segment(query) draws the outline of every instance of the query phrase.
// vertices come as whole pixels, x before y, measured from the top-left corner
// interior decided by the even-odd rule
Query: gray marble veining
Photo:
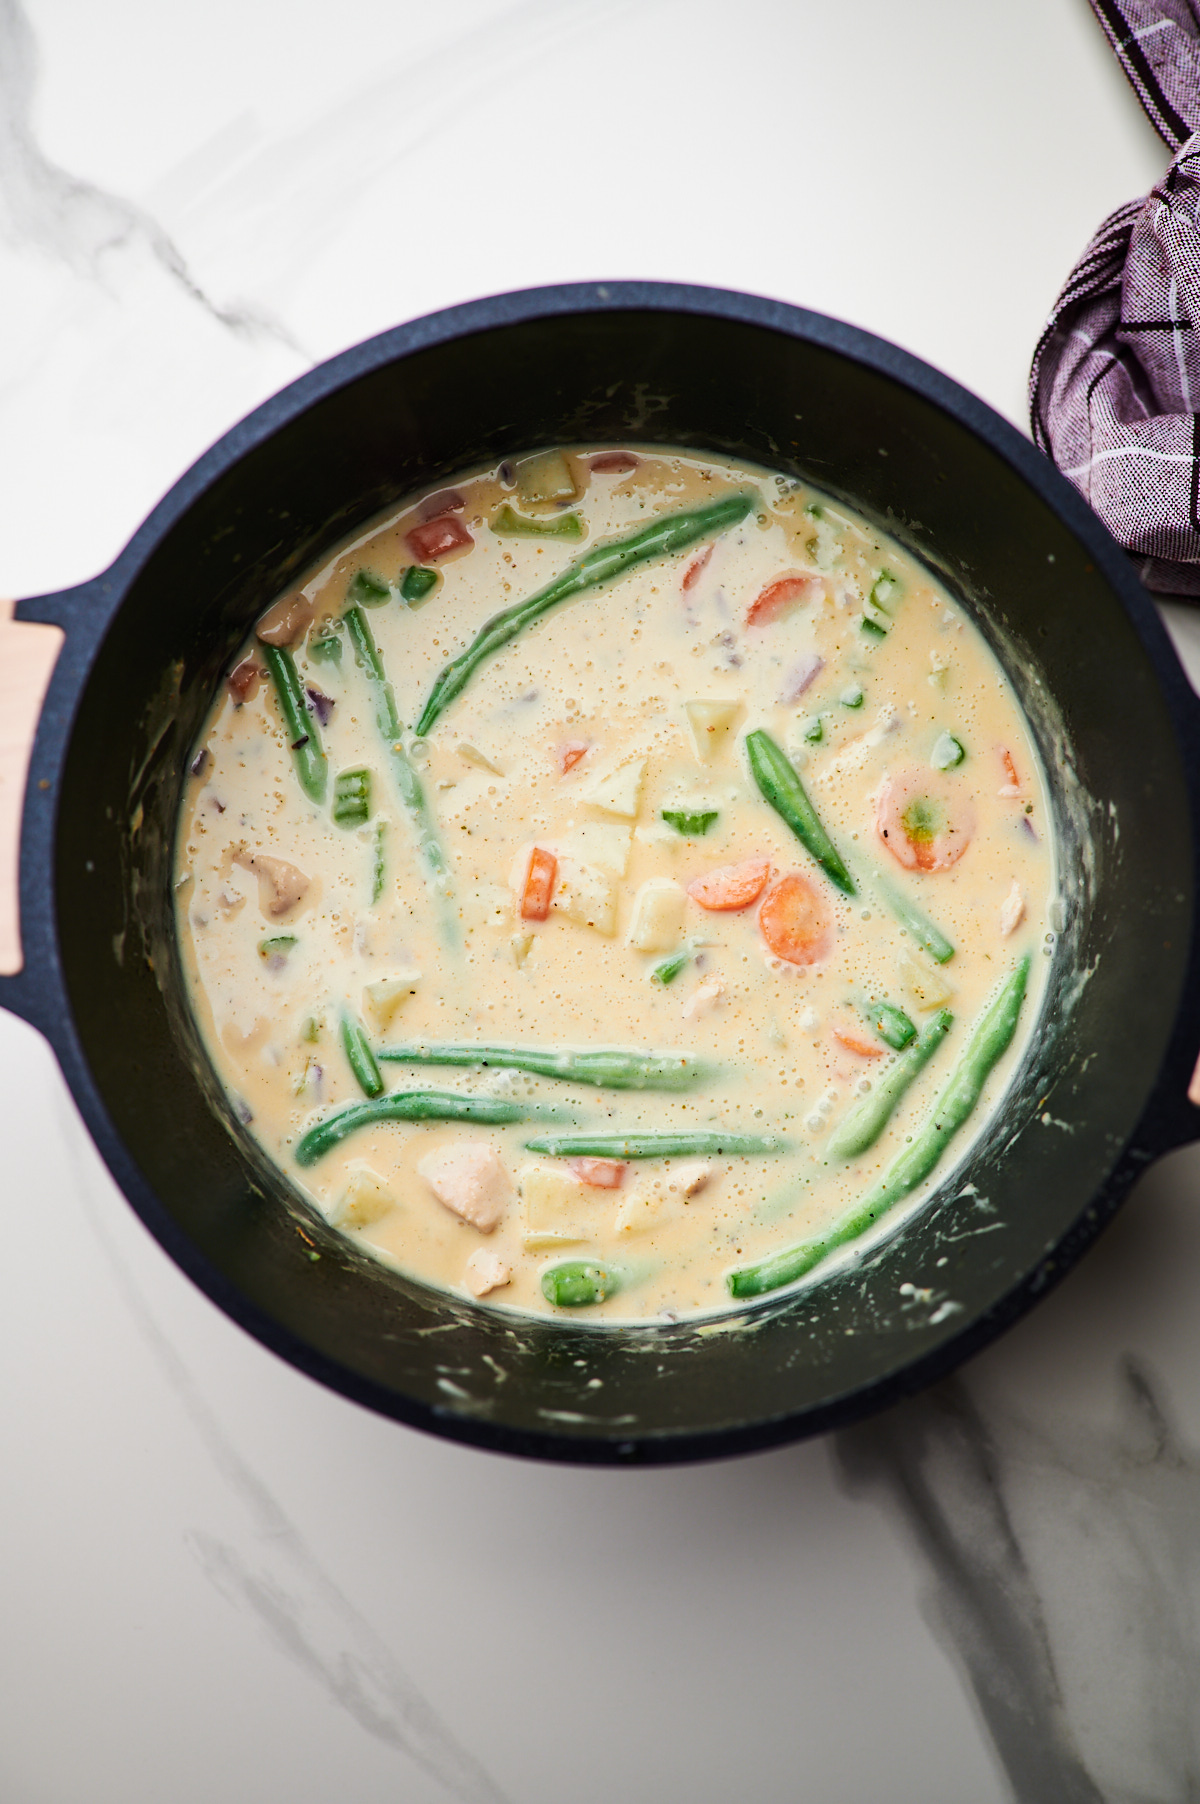
[[[0,220],[11,240],[31,246],[94,278],[101,275],[105,258],[137,244],[145,248],[177,284],[224,326],[252,338],[270,336],[292,345],[283,327],[255,307],[219,305],[200,285],[174,241],[153,216],[142,207],[60,167],[42,152],[32,124],[37,80],[37,49],[35,36],[20,0],[0,0]]]
[[[878,1487],[898,1506],[927,1565],[926,1616],[968,1684],[1019,1804],[1191,1804],[1200,1794],[1200,1456],[1182,1442],[1160,1379],[1142,1359],[1126,1353],[1112,1370],[1111,1417],[1106,1423],[1055,1422],[1052,1432],[973,1398],[970,1377],[952,1380],[837,1438],[837,1451],[850,1490]]]
[[[1104,1804],[1081,1762],[1066,1714],[1038,1591],[1007,1508],[997,1453],[988,1430],[961,1382],[949,1381],[872,1421],[837,1437],[841,1465],[853,1490],[871,1483],[883,1486],[901,1509],[928,1564],[931,1580],[925,1595],[927,1616],[935,1632],[958,1658],[998,1754],[1022,1804]]]
[[[227,1601],[252,1616],[276,1652],[294,1664],[365,1731],[428,1773],[459,1804],[508,1804],[498,1784],[450,1730],[380,1633],[339,1588],[274,1495],[220,1423],[113,1248],[111,1236],[99,1212],[91,1204],[91,1185],[80,1167],[79,1194],[88,1201],[92,1225],[132,1319],[162,1375],[213,1462],[247,1527],[242,1543],[194,1526],[188,1537],[204,1575]],[[78,1126],[64,1099],[63,1137],[79,1165]]]

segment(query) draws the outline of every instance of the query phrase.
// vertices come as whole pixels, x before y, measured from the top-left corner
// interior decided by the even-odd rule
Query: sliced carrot
[[[822,578],[810,575],[792,575],[780,578],[762,590],[747,610],[746,625],[766,625],[778,619],[795,605],[811,600],[822,588]]]
[[[1006,776],[1007,783],[1016,789],[1020,789],[1020,781],[1015,763],[1009,750],[1005,747],[1001,746],[999,750],[1001,760]]]
[[[826,955],[831,944],[832,922],[826,906],[813,886],[800,873],[792,872],[781,877],[767,895],[759,912],[759,927],[771,952],[788,963],[799,965],[813,964]]]
[[[532,851],[522,893],[520,909],[521,919],[543,921],[548,918],[557,870],[557,859],[553,853],[536,846]]]
[[[418,525],[406,533],[406,541],[413,554],[420,562],[429,563],[459,548],[473,544],[472,535],[455,515],[447,513]]]
[[[766,884],[770,873],[770,859],[751,859],[735,865],[717,867],[692,881],[688,886],[688,894],[708,911],[735,911],[748,907],[758,898]]]
[[[946,869],[959,860],[969,845],[976,826],[975,803],[969,792],[941,776],[918,767],[898,773],[884,783],[876,802],[876,830],[893,856],[906,868],[928,872]]]
[[[637,467],[640,460],[633,454],[627,451],[614,451],[597,454],[590,459],[590,468],[594,471],[605,473],[627,472]]]
[[[624,1162],[604,1158],[579,1156],[566,1161],[585,1185],[603,1188],[616,1188],[622,1185],[626,1169]]]
[[[682,579],[682,588],[685,592],[691,589],[698,580],[711,558],[714,547],[711,542],[700,551],[687,567]]]
[[[587,742],[575,741],[567,741],[558,748],[561,769],[564,775],[571,770],[586,754],[590,748]]]
[[[882,1058],[885,1048],[868,1040],[854,1030],[836,1025],[832,1030],[833,1037],[845,1048],[858,1056],[870,1059]]]

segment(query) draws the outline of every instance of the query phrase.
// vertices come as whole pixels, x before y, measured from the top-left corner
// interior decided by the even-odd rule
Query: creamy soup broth
[[[232,1106],[288,1180],[333,1224],[411,1276],[494,1307],[546,1313],[583,1301],[588,1320],[679,1317],[733,1306],[727,1274],[829,1233],[911,1148],[997,992],[1030,962],[1016,1032],[942,1162],[887,1214],[888,1227],[944,1177],[1001,1099],[1038,1013],[1056,876],[1047,796],[1030,732],[1008,682],[977,628],[923,566],[845,506],[771,471],[638,447],[544,454],[470,476],[389,516],[338,549],[268,611],[235,662],[198,741],[177,835],[178,936],[189,997],[205,1045]],[[484,658],[420,739],[412,731],[440,675],[492,616],[535,593],[588,552],[665,518],[752,495],[744,516],[555,604]],[[661,1055],[672,1088],[607,1088],[510,1067],[387,1062],[379,1053],[451,1046]],[[306,1134],[368,1098],[373,1058],[384,1092],[492,1099],[523,1120],[369,1120],[302,1165]],[[796,774],[854,894],[849,894],[765,795],[749,759],[764,734]],[[871,1146],[847,1156],[845,1132],[935,1022],[944,1036]],[[561,1153],[555,1136],[709,1135],[702,1149],[649,1158]],[[366,626],[392,691],[404,763],[395,755],[350,608]],[[289,720],[277,685],[280,650],[303,691],[304,718]],[[581,1298],[543,1277],[566,1265],[593,1270]],[[731,1153],[730,1134],[761,1144]]]

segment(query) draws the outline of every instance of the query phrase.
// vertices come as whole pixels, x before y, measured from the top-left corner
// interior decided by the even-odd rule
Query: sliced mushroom
[[[260,641],[278,647],[290,646],[305,632],[315,616],[316,601],[299,591],[282,598],[265,612],[257,624],[256,635]]]
[[[260,907],[263,913],[272,918],[278,918],[288,913],[299,904],[310,888],[311,879],[288,861],[260,853],[243,852],[235,854],[234,861],[259,879]]]

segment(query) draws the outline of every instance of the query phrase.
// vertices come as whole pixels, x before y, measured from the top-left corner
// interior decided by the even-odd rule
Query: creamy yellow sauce
[[[1055,871],[1045,786],[1026,721],[984,638],[923,566],[841,504],[763,469],[634,447],[624,460],[576,449],[459,479],[449,501],[421,497],[337,550],[258,623],[290,652],[329,768],[324,801],[306,795],[281,705],[252,636],[202,730],[181,814],[177,848],[178,935],[192,1008],[222,1086],[265,1151],[318,1211],[411,1276],[495,1307],[547,1313],[542,1273],[568,1259],[598,1264],[614,1288],[586,1317],[614,1321],[706,1313],[730,1306],[726,1273],[827,1229],[889,1168],[944,1086],[980,1013],[1022,957],[1036,955],[1016,1037],[951,1150],[908,1208],[945,1176],[1001,1099],[1039,1012]],[[306,1167],[295,1156],[306,1132],[364,1096],[341,1039],[343,1018],[360,1027],[373,1051],[451,1042],[553,1050],[621,1047],[703,1062],[694,1088],[613,1090],[508,1069],[379,1063],[385,1089],[508,1099],[527,1116],[513,1125],[390,1121],[362,1127]],[[410,732],[439,673],[492,615],[538,590],[589,548],[669,514],[752,489],[756,504],[739,524],[555,606],[481,664],[422,741]],[[857,1158],[830,1157],[831,1136],[897,1057],[876,1029],[885,1000],[921,1030],[944,1008],[954,1024],[875,1145]],[[540,1134],[745,1133],[776,1142],[771,1152],[620,1161],[585,1183],[572,1163],[525,1149]],[[440,882],[430,877],[343,613],[357,596],[383,664],[446,865]],[[858,891],[844,895],[760,792],[747,763],[746,735],[762,729],[787,753]],[[920,948],[876,883],[882,873],[955,947],[942,965]],[[339,772],[369,770],[366,822],[339,826],[330,812]],[[430,594],[406,605],[399,579],[413,564],[438,572]],[[579,527],[579,538],[514,533],[516,524]],[[671,824],[663,813],[715,815],[704,832]],[[465,542],[442,550],[429,516]],[[704,907],[752,888],[745,907]]]

